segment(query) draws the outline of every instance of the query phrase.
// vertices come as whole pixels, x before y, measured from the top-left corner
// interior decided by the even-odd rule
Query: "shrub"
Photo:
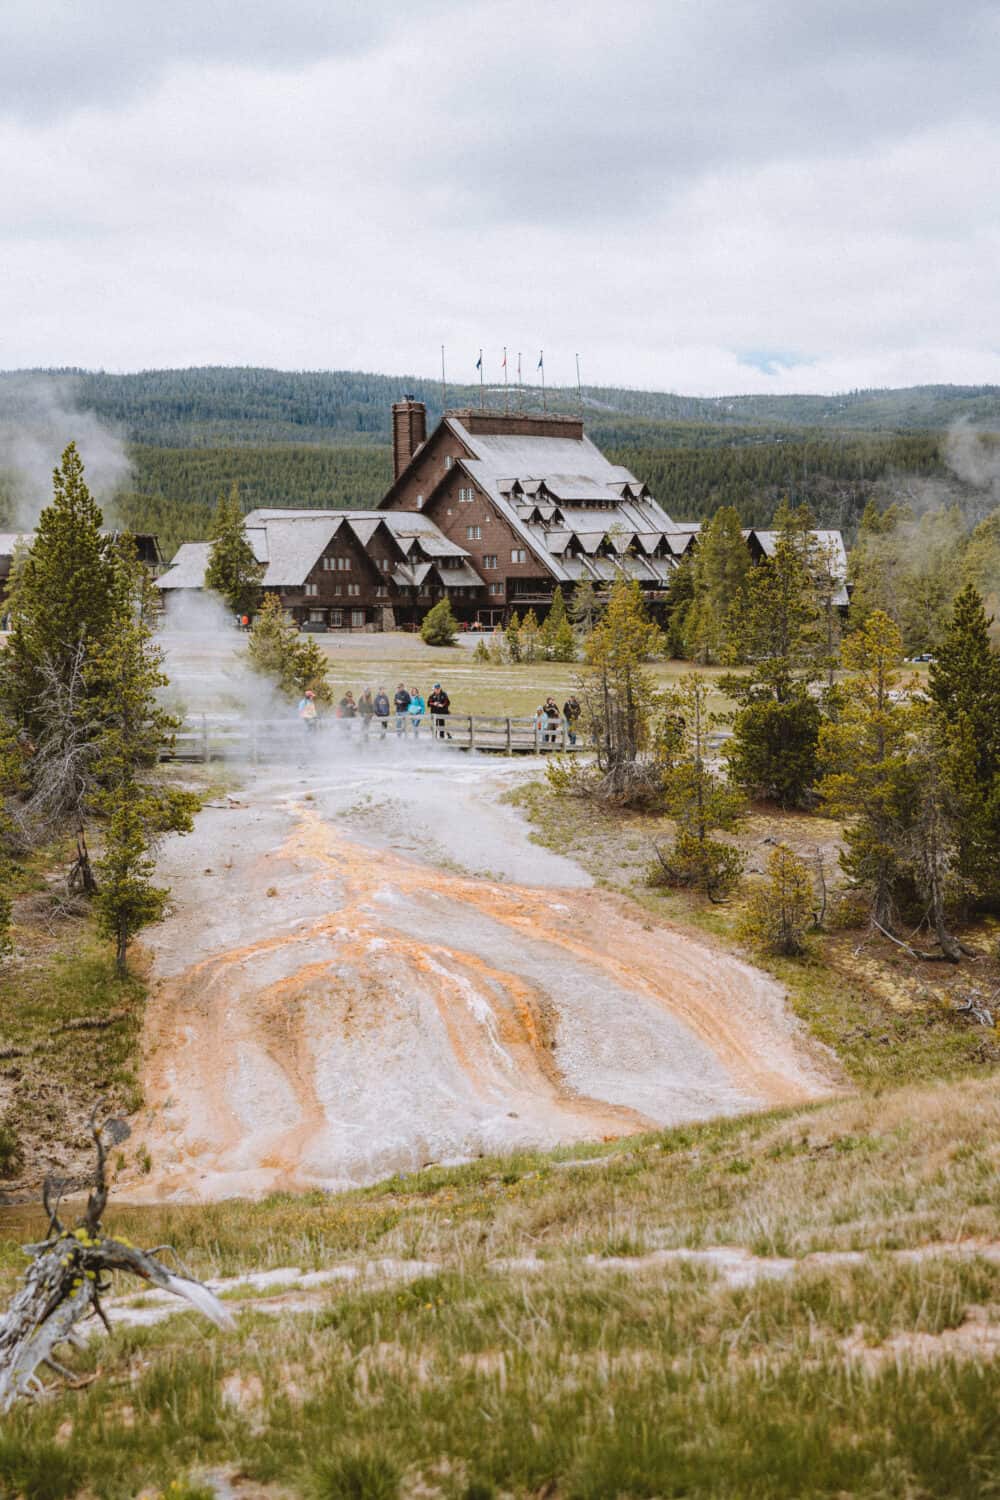
[[[738,885],[743,869],[743,856],[736,847],[710,837],[700,837],[696,832],[683,830],[678,833],[669,851],[656,846],[658,863],[650,869],[647,879],[651,886],[684,887],[702,892],[715,902],[723,902]]]
[[[450,646],[454,644],[458,623],[454,616],[449,599],[441,599],[428,613],[421,624],[420,634],[425,643],[434,646]]]
[[[344,1455],[334,1459],[321,1460],[313,1472],[311,1490],[317,1500],[395,1500],[399,1489],[399,1478],[395,1469],[385,1457],[359,1453]]]
[[[19,1135],[15,1126],[10,1119],[0,1120],[0,1178],[9,1178],[15,1176],[20,1170],[23,1164],[23,1152]]]
[[[750,795],[774,800],[785,808],[801,806],[808,802],[817,774],[817,752],[821,715],[819,705],[804,693],[798,693],[789,700],[779,702],[769,698],[748,703],[736,713],[733,722],[733,734],[725,752],[731,780]]]
[[[786,844],[778,844],[769,855],[764,882],[752,890],[745,904],[737,930],[740,939],[761,952],[789,957],[800,956],[807,951],[807,934],[815,920],[815,899],[812,880],[807,866]]]

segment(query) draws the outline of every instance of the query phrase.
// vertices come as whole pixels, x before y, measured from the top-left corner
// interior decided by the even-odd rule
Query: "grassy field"
[[[421,688],[425,696],[436,681],[441,681],[451,697],[452,712],[499,715],[526,715],[534,712],[550,692],[561,706],[574,687],[580,670],[577,664],[549,662],[496,666],[474,662],[475,641],[463,636],[460,644],[449,648],[428,647],[417,635],[389,633],[381,635],[328,635],[315,638],[330,658],[331,680],[338,691],[385,685],[391,695],[399,681]],[[659,661],[651,664],[651,674],[662,688],[671,685],[690,668],[690,664],[676,661]],[[720,694],[712,708],[719,710],[728,705]],[[721,668],[706,668],[706,676],[721,676]]]
[[[111,1227],[143,1242],[169,1240],[201,1275],[390,1257],[420,1262],[415,1278],[319,1287],[295,1310],[282,1310],[298,1279],[291,1268],[264,1295],[233,1287],[236,1332],[216,1332],[187,1312],[152,1327],[123,1327],[73,1359],[76,1375],[96,1382],[9,1417],[0,1436],[0,1494],[44,1497],[229,1494],[319,1497],[656,1496],[986,1497],[1000,1485],[1000,1361],[981,1356],[1000,1346],[1000,1269],[996,1257],[1000,1184],[1000,1095],[992,1078],[846,1098],[813,1109],[714,1123],[573,1152],[482,1161],[465,1168],[430,1170],[349,1195],[111,1212]],[[677,1260],[666,1249],[737,1245],[764,1259],[735,1281],[708,1259]],[[8,1223],[3,1262],[12,1278],[16,1237],[38,1233],[38,1217],[22,1209]]]
[[[810,1108],[754,1115],[620,1140],[433,1168],[350,1193],[108,1210],[106,1228],[142,1244],[170,1244],[192,1273],[212,1279],[275,1271],[272,1286],[221,1286],[237,1328],[219,1332],[189,1311],[145,1327],[125,1321],[68,1358],[78,1389],[54,1375],[50,1397],[5,1419],[0,1430],[0,1500],[209,1500],[435,1500],[685,1496],[687,1500],[974,1500],[1000,1494],[1000,1056],[997,1034],[956,1013],[964,995],[995,984],[996,932],[984,923],[972,936],[984,956],[974,966],[922,965],[849,929],[818,936],[807,961],[774,965],[803,1024],[841,1059],[845,1096]],[[5,1118],[51,1150],[97,1090],[130,1108],[143,986],[120,987],[85,918],[56,914],[43,860],[20,871],[17,911],[21,959],[1,992]],[[610,888],[626,892],[656,915],[732,943],[736,911],[645,885],[655,840],[670,835],[665,820],[605,814],[534,784],[517,795],[540,841],[570,854]],[[569,688],[573,667],[476,668],[464,647],[438,652],[409,637],[326,638],[338,686],[444,681],[459,712],[529,712],[542,693]],[[739,835],[753,880],[774,838],[785,839],[835,877],[839,827],[823,819],[756,810]],[[45,1232],[38,1206],[0,1209],[0,1299],[12,1292],[25,1262],[19,1247]],[[156,1308],[138,1285],[116,1285],[122,1318],[140,1320]],[[349,1268],[354,1279],[304,1283],[304,1273]],[[664,681],[684,669],[669,663],[656,669]]]

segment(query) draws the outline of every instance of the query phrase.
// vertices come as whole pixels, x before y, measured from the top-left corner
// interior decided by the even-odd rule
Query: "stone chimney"
[[[394,478],[398,477],[417,451],[426,442],[426,408],[423,402],[418,401],[411,395],[406,395],[403,400],[393,403],[392,410],[392,422]]]

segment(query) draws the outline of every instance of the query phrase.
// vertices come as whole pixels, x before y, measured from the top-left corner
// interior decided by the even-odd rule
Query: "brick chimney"
[[[392,410],[392,422],[394,478],[398,477],[414,455],[426,440],[426,408],[423,402],[418,401],[411,395],[406,395],[403,400],[393,403]]]

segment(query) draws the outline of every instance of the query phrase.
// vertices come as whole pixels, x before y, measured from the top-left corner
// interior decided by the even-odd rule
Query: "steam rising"
[[[131,465],[122,438],[92,412],[79,405],[79,378],[72,376],[13,374],[0,376],[0,494],[5,489],[12,498],[12,514],[8,517],[15,529],[30,530],[52,497],[52,474],[67,444],[75,440],[84,463],[87,483],[104,512],[106,522],[113,525],[113,500],[131,478]]]

